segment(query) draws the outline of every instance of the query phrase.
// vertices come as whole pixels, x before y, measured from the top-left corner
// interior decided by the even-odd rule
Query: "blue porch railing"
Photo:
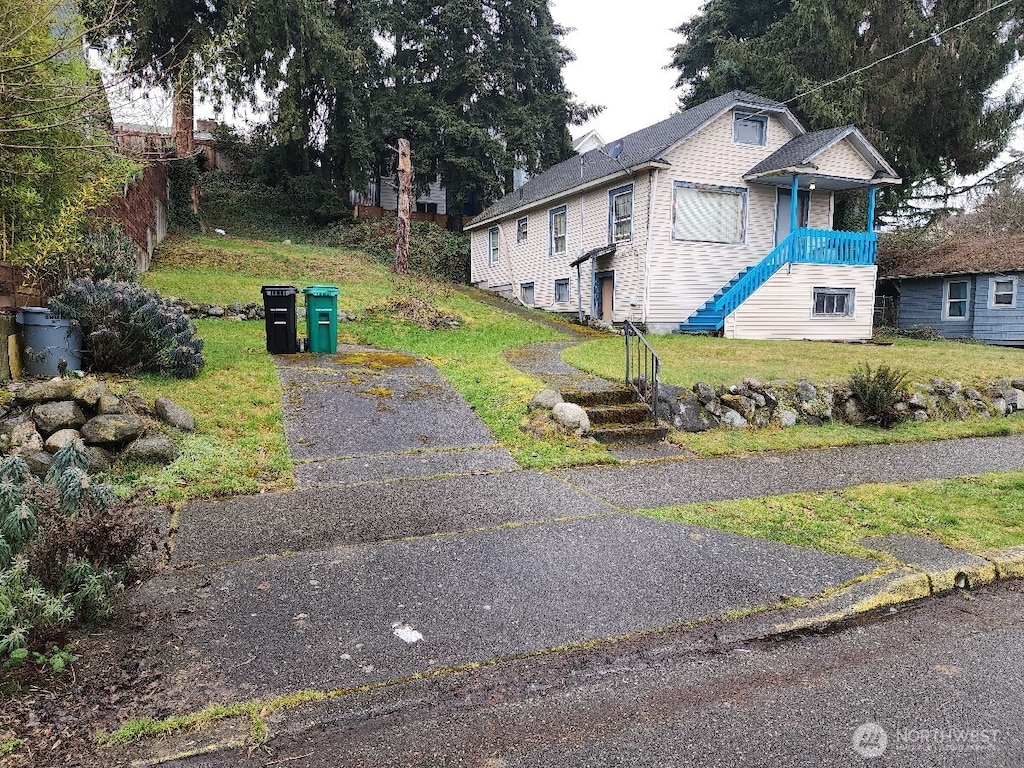
[[[734,311],[786,263],[802,263],[859,266],[869,266],[875,263],[877,236],[871,232],[850,232],[802,228],[796,230],[780,243],[759,263],[740,272],[680,326],[680,331],[718,331],[724,324],[725,318]]]

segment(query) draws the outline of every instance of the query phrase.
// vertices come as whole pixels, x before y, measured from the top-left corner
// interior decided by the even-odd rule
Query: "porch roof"
[[[897,173],[855,126],[849,125],[807,133],[795,137],[755,166],[743,176],[745,180],[756,183],[790,188],[794,174],[800,177],[801,188],[806,188],[812,180],[819,188],[837,191],[887,184],[896,184],[902,182]],[[848,140],[874,171],[872,178],[862,179],[843,177],[822,172],[813,160],[842,140]]]

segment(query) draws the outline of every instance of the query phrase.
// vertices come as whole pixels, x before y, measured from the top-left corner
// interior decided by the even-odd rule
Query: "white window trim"
[[[559,304],[562,303],[568,303],[572,301],[571,292],[571,282],[569,278],[559,278],[554,281],[554,299],[553,303]],[[560,301],[557,297],[557,285],[563,282],[566,286],[566,298]]]
[[[558,256],[564,256],[568,251],[568,218],[566,205],[560,205],[548,210],[549,256],[553,257]],[[555,244],[554,218],[560,212],[564,217],[565,222],[564,247],[562,251],[555,251]]]
[[[766,146],[768,138],[768,125],[769,123],[767,115],[758,115],[753,113],[733,112],[733,143],[748,146]],[[753,121],[762,124],[761,138],[761,142],[746,142],[738,140],[736,133],[736,124],[742,121]]]
[[[680,180],[674,180],[671,204],[670,231],[670,238],[672,242],[704,242],[727,246],[741,246],[746,245],[746,237],[748,230],[749,206],[749,189],[745,187],[737,187],[709,184],[701,184]],[[680,188],[736,195],[741,199],[741,235],[739,241],[702,240],[676,237],[676,191]]]
[[[1015,309],[1017,305],[1017,276],[1000,276],[994,275],[989,277],[989,291],[988,308],[998,310]],[[1000,282],[1011,282],[1011,304],[999,304],[995,303],[996,289],[996,284]]]
[[[516,243],[518,244],[528,242],[529,228],[528,217],[522,217],[516,220]],[[526,222],[526,232],[524,237],[520,238],[520,231],[521,233],[520,225]]]
[[[811,291],[811,318],[814,320],[822,320],[826,321],[835,320],[845,321],[854,319],[856,315],[856,288],[850,287],[814,286]],[[847,295],[847,305],[846,312],[842,314],[834,313],[829,313],[819,314],[815,311],[816,301],[816,295],[821,292],[837,295]]]
[[[608,244],[625,243],[630,243],[632,240],[634,213],[634,209],[633,184],[628,184],[609,191],[609,209],[608,218],[609,222],[608,233]],[[630,205],[629,226],[630,234],[628,238],[615,239],[615,198],[629,193],[630,199]]]
[[[499,227],[492,227],[487,232],[487,252],[488,266],[492,267],[500,264],[500,246]]]
[[[942,320],[950,322],[967,322],[970,318],[971,281],[967,279],[950,279],[944,281],[943,286]],[[949,291],[950,285],[954,283],[965,283],[967,287],[966,297],[962,300],[965,302],[965,313],[962,317],[949,315],[949,301],[950,303]],[[960,299],[955,300],[960,301]]]

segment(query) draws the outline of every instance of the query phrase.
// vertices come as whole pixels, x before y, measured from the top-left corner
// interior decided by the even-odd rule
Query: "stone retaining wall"
[[[695,384],[690,390],[667,384],[659,385],[658,416],[676,429],[689,432],[699,432],[719,427],[788,427],[798,424],[819,425],[836,422],[856,425],[866,423],[863,406],[846,385],[815,385],[808,381],[763,383],[755,379],[744,379],[741,384],[713,387],[706,383]],[[909,386],[906,398],[895,406],[895,410],[916,421],[951,420],[1007,416],[1024,408],[1024,378],[1003,379],[984,386],[966,387],[959,381],[935,379],[926,384],[916,383]]]

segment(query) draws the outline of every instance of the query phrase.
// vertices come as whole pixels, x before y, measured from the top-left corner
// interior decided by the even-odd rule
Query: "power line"
[[[977,14],[930,35],[898,51],[887,55],[861,67],[846,73],[828,82],[821,84],[782,102],[783,104],[787,104],[810,95],[872,68],[879,64],[897,57],[923,44],[936,41],[940,37],[945,34],[975,21],[990,13],[1017,2],[1019,0],[1003,0],[1003,1]]]

